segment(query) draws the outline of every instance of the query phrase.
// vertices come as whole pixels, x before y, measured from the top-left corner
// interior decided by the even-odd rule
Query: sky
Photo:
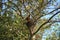
[[[51,34],[56,31],[56,36],[60,36],[58,34],[60,32],[60,30],[59,31],[56,31],[57,30],[60,28],[60,22],[55,23],[54,25],[52,25],[50,29],[45,30],[45,33],[43,34],[43,36],[42,36],[42,40],[46,40],[46,37],[48,37],[48,35],[50,35],[50,37],[52,37],[52,35]],[[56,6],[49,6],[49,8],[57,8],[58,6],[60,6],[60,0],[57,0],[57,2],[54,3],[54,5],[56,5]],[[58,18],[57,16],[59,15],[57,15],[53,18],[55,21],[56,19],[60,19],[60,17]],[[48,17],[51,17],[51,15],[47,15],[45,17],[42,17],[48,19]],[[48,12],[50,12],[55,9],[47,9]],[[56,13],[57,11],[53,12]],[[59,12],[60,10],[58,10]],[[49,10],[49,11],[48,10]],[[60,15],[60,14],[59,14]],[[58,24],[58,25],[57,24]],[[57,25],[57,26],[56,25]]]

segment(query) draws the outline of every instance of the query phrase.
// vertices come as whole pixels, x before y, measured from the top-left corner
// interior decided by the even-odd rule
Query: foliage
[[[0,17],[0,40],[25,40],[24,39],[28,40],[29,34],[28,27],[27,29],[26,25],[22,24],[24,23],[24,20],[20,19],[22,18],[17,15],[16,17],[16,15],[12,16],[10,14],[7,13],[9,12],[6,13],[1,16]],[[8,16],[6,15],[8,14]],[[23,39],[21,39],[21,38],[22,38]]]

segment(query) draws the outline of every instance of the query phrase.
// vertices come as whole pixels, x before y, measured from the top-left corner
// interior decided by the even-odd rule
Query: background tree
[[[17,34],[18,36],[16,37],[17,39],[16,40],[19,40],[19,38],[21,38],[21,40],[32,40],[34,38],[34,34],[37,39],[39,37],[42,40],[43,35],[46,29],[49,29],[51,27],[52,24],[56,23],[56,22],[60,22],[59,18],[60,19],[59,15],[60,15],[59,13],[60,13],[60,10],[59,9],[60,9],[60,7],[59,7],[59,3],[57,3],[59,1],[60,2],[59,0],[57,1],[56,0],[7,0],[5,1],[5,0],[2,0],[0,3],[2,3],[1,6],[2,9],[1,9],[0,16],[1,16],[1,27],[3,27],[4,24],[4,27],[5,27],[5,25],[7,25],[8,24],[9,25],[9,28],[12,27],[11,31],[13,29],[13,32],[16,32],[17,31],[17,33],[15,33],[15,35]],[[21,36],[18,35],[18,28],[20,31],[19,31],[19,34],[21,34]],[[14,39],[15,40],[15,36],[14,37],[13,36],[11,40]],[[57,18],[55,18],[56,15],[58,16],[58,19]],[[26,39],[26,35],[28,34],[27,39]],[[40,35],[37,35],[39,33]],[[3,35],[5,34],[2,33]],[[25,36],[23,37],[24,34]],[[48,17],[47,19],[46,17]],[[7,24],[5,24],[7,22]],[[6,26],[6,27],[8,27],[8,26]],[[28,29],[26,30],[26,28]],[[23,31],[24,29],[25,31]],[[27,32],[27,34],[25,34]],[[18,39],[17,37],[19,37]],[[48,38],[46,40],[48,40]],[[5,40],[4,38],[3,40]],[[55,21],[54,18],[55,18]],[[37,32],[40,31],[40,32]],[[2,22],[4,22],[2,23]],[[2,30],[2,28],[1,29]],[[9,29],[7,28],[9,30]],[[21,30],[20,29],[21,28]],[[9,32],[8,33],[9,34]],[[11,34],[12,32],[10,34]],[[21,33],[21,32],[23,32]],[[9,37],[7,36],[7,37]],[[56,3],[56,4],[55,3]],[[52,6],[52,7],[51,7]],[[33,23],[33,24],[32,24]],[[31,26],[30,26],[31,25]],[[56,26],[56,25],[55,26]],[[57,26],[58,26],[58,25]],[[29,26],[29,27],[28,26]],[[16,27],[16,28],[15,27]],[[14,29],[15,28],[15,29]],[[5,30],[5,29],[4,29]],[[6,30],[7,31],[7,30]],[[3,31],[2,31],[3,32]],[[50,36],[49,36],[50,37]],[[2,37],[3,38],[3,37]],[[22,37],[22,38],[21,37]],[[28,37],[29,37],[29,38]],[[6,38],[7,39],[7,38]],[[54,40],[55,40],[55,39]]]

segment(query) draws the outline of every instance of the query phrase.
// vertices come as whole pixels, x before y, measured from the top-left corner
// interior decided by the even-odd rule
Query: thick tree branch
[[[58,12],[51,16],[48,21],[44,23],[38,28],[36,32],[33,33],[34,36],[41,28],[42,27],[50,21],[53,17],[59,13],[60,13],[60,11],[58,11]]]

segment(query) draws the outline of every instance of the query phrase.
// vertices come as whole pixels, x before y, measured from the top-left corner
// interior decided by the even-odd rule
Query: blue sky
[[[55,32],[56,36],[59,36],[59,34],[58,34],[60,31],[55,31],[58,30],[60,27],[60,22],[57,22],[53,24],[50,28],[45,30],[43,36],[42,35],[42,40],[46,40],[46,36],[47,38],[49,34],[50,36],[51,37],[52,37],[52,33]],[[58,8],[59,5],[60,7],[60,0],[56,0],[58,1],[53,4],[57,6],[51,6],[50,4],[49,8],[55,8],[53,9],[48,9],[44,10],[49,12],[48,13],[52,11],[57,8]],[[50,16],[51,18],[52,14],[48,15],[47,15],[41,18],[45,19],[43,18],[49,19]],[[60,16],[60,14],[57,15],[52,19],[54,20],[56,20],[60,19],[60,17],[58,17],[58,15]],[[58,11],[60,11],[60,10],[58,10],[52,13],[56,13]],[[57,26],[57,24],[58,24],[58,25]]]

